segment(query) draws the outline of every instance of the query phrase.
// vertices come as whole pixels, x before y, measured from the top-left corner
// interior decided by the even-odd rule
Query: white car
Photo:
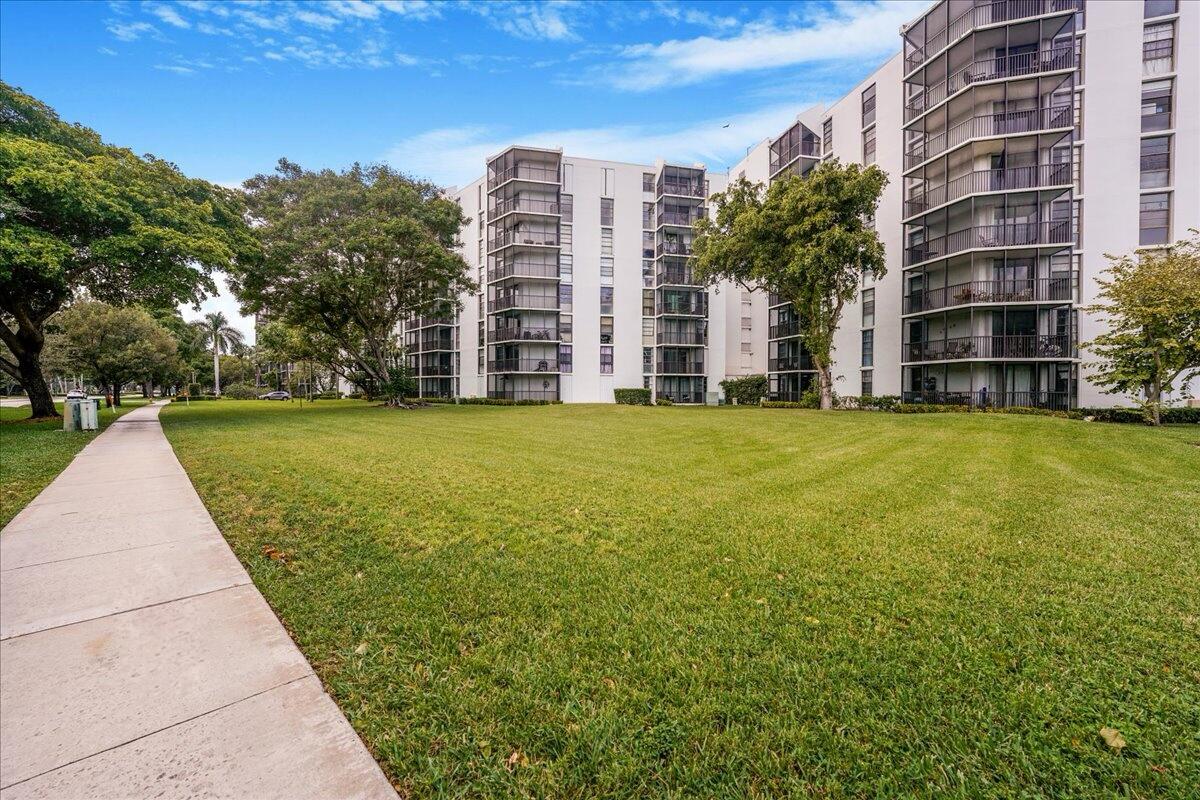
[[[66,399],[87,399],[87,393],[81,389],[73,389],[68,391],[66,395]]]

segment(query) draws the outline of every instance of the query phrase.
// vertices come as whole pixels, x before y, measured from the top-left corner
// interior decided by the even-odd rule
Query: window
[[[560,225],[559,242],[561,251],[569,253],[573,250],[573,225]]]
[[[573,282],[573,255],[567,254],[560,254],[559,259],[559,275],[560,281]]]
[[[600,340],[602,344],[613,344],[614,324],[612,316],[607,317],[601,317],[600,324]]]
[[[643,258],[653,259],[655,255],[655,234],[651,231],[643,231],[642,240],[642,252]]]
[[[564,194],[560,196],[560,212],[562,222],[569,223],[573,221],[573,195],[569,194]]]
[[[861,395],[867,397],[871,396],[873,393],[873,370],[868,369],[861,371]]]
[[[613,314],[613,287],[607,286],[600,286],[600,310],[601,314]]]
[[[613,230],[610,228],[602,228],[601,233],[601,254],[609,256],[613,255]]]
[[[655,190],[655,182],[653,173],[642,173],[642,191],[653,193]]]
[[[573,311],[573,285],[560,283],[558,292],[559,310],[568,312]]]
[[[1142,87],[1141,116],[1141,132],[1161,131],[1171,127],[1172,87],[1172,80],[1164,80],[1145,82]]]
[[[573,368],[573,345],[564,345],[560,344],[558,357],[560,373],[571,373]]]
[[[613,285],[614,279],[614,259],[610,256],[602,256],[600,259],[600,281],[602,285]]]
[[[653,348],[649,347],[643,347],[643,372],[648,373],[652,372],[653,356]]]
[[[1139,245],[1156,245],[1168,243],[1169,237],[1170,193],[1155,193],[1142,195],[1140,202],[1139,226],[1140,230]]]
[[[1178,0],[1145,0],[1144,5],[1144,18],[1151,18],[1173,14],[1178,12],[1177,4]]]
[[[875,89],[875,84],[873,84],[863,91],[861,96],[862,100],[862,127],[867,127],[875,122],[875,110],[876,106]]]
[[[752,344],[751,342],[744,341],[739,344],[742,354],[753,354]]]
[[[1146,137],[1141,140],[1140,167],[1140,188],[1160,188],[1170,185],[1170,149],[1171,137],[1167,136]]]
[[[654,204],[650,202],[643,202],[642,221],[643,229],[654,229]]]
[[[602,168],[603,178],[603,196],[606,198],[611,198],[614,192],[615,184],[615,170],[610,168]]]
[[[480,239],[478,242],[478,261],[481,265],[484,261],[485,249],[484,239]]]
[[[614,208],[613,199],[606,197],[601,198],[600,213],[600,222],[602,226],[612,226],[614,214],[613,210]]]
[[[873,127],[863,133],[863,163],[867,165],[874,164],[876,160],[876,129]]]
[[[1082,174],[1082,165],[1083,151],[1081,146],[1075,146],[1073,149],[1073,155],[1071,168],[1072,172],[1072,183],[1076,192],[1083,193]]]
[[[1082,233],[1082,199],[1073,199],[1071,206],[1071,229],[1072,239],[1075,243],[1077,247],[1083,248]]]
[[[862,316],[862,327],[867,328],[873,328],[875,323],[875,291],[872,287],[871,289],[863,289],[861,294]]]
[[[643,291],[643,316],[649,317],[653,317],[655,314],[654,291]]]
[[[1174,21],[1147,25],[1144,30],[1143,41],[1143,74],[1148,76],[1164,74],[1172,71],[1173,67],[1174,43]]]
[[[828,155],[832,153],[833,120],[830,118],[823,121],[822,155]]]
[[[573,315],[568,314],[559,316],[559,337],[562,342],[571,342],[573,339]]]
[[[613,346],[602,345],[600,348],[600,374],[613,374]]]
[[[655,282],[654,266],[653,261],[642,260],[642,274],[644,287],[653,287]]]
[[[873,330],[862,330],[862,353],[861,366],[865,367],[869,367],[873,366]]]
[[[477,374],[485,374],[485,351],[482,347],[477,350]]]
[[[654,318],[644,317],[642,321],[642,337],[644,343],[652,343],[654,339],[655,327],[655,323]]]

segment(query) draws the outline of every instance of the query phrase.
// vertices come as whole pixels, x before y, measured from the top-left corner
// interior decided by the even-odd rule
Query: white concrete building
[[[692,221],[707,211],[707,198],[741,175],[762,184],[794,173],[803,175],[823,158],[877,164],[891,176],[874,220],[887,254],[887,275],[862,287],[835,336],[835,392],[902,395],[909,401],[1068,407],[1125,403],[1088,382],[1088,356],[1080,346],[1101,331],[1104,321],[1082,310],[1096,299],[1097,278],[1107,265],[1103,255],[1167,245],[1200,223],[1200,3],[1177,0],[942,0],[899,32],[897,53],[831,107],[802,110],[790,128],[758,143],[726,174],[684,164],[641,165],[577,158],[556,150],[514,146],[488,160],[485,177],[453,193],[472,221],[463,231],[464,252],[483,288],[456,317],[416,321],[405,334],[425,393],[611,403],[614,388],[645,386],[680,403],[712,400],[725,376],[768,374],[772,397],[795,400],[815,379],[791,309],[768,291],[747,292],[735,285],[701,288],[693,283],[689,263]]]

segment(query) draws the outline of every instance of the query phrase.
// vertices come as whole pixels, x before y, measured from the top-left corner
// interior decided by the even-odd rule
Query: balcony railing
[[[407,343],[407,347],[410,352],[418,353],[438,351],[453,351],[455,348],[453,338],[442,338],[418,340]]]
[[[700,390],[688,389],[677,389],[673,390],[664,390],[656,392],[656,396],[669,399],[676,404],[702,404],[706,402],[706,397],[704,392]]]
[[[512,245],[558,246],[558,231],[539,231],[515,230],[506,232],[494,238],[488,240],[488,250],[492,251]]]
[[[957,70],[946,79],[930,86],[923,92],[905,105],[905,123],[909,122],[963,89],[975,83],[1005,78],[1019,77],[1073,68],[1076,66],[1074,45],[1065,45],[1032,52],[976,60]]]
[[[907,391],[902,393],[902,402],[913,404],[963,405],[979,408],[995,408],[1012,407],[1037,408],[1055,410],[1070,410],[1070,395],[1065,392],[1033,391],[1009,392],[981,391],[940,391],[918,392]]]
[[[417,370],[420,377],[447,376],[452,376],[456,373],[453,364],[419,364]]]
[[[704,216],[705,212],[703,206],[697,206],[693,212],[685,211],[664,211],[657,214],[657,223],[659,226],[666,225],[691,227],[695,221]]]
[[[691,179],[664,179],[660,178],[656,186],[656,195],[671,195],[703,198],[705,194],[705,180],[701,178]]]
[[[489,342],[524,341],[534,341],[551,342],[558,341],[560,336],[559,329],[554,327],[529,327],[514,326],[497,328],[489,330],[487,338]]]
[[[440,326],[453,326],[455,322],[453,317],[420,317],[410,321],[410,327],[414,329],[420,328]]]
[[[664,242],[657,242],[655,252],[657,256],[669,255],[684,256],[691,256],[693,252],[691,241],[666,241]]]
[[[560,204],[554,201],[516,197],[500,200],[492,208],[489,216],[491,220],[513,212],[523,212],[550,215],[559,215],[561,211]]]
[[[657,343],[661,345],[698,345],[702,346],[706,344],[707,337],[705,333],[697,331],[658,331],[656,338]]]
[[[667,267],[656,272],[656,279],[658,284],[675,285],[696,285],[691,268],[683,268]]]
[[[768,372],[776,372],[809,371],[815,370],[810,357],[806,356],[798,357],[771,358],[768,359]]]
[[[1028,133],[1061,128],[1071,128],[1074,123],[1074,106],[1068,104],[1043,108],[993,113],[972,117],[954,125],[948,130],[915,145],[910,145],[905,155],[905,169],[911,169],[971,139]]]
[[[778,152],[772,147],[770,158],[769,173],[773,175],[801,156],[820,158],[820,142],[802,140]]]
[[[518,260],[504,262],[488,271],[488,280],[492,282],[512,277],[548,278],[557,279],[559,275],[559,262],[545,263],[516,259]]]
[[[705,374],[705,367],[703,362],[675,361],[660,361],[656,363],[656,374],[684,375],[701,375]]]
[[[1073,239],[1071,223],[1065,220],[1057,222],[1043,222],[1013,223],[978,226],[961,230],[918,244],[905,248],[905,267],[976,248],[1027,247],[1070,243]]]
[[[560,183],[558,165],[545,165],[535,162],[530,163],[519,163],[507,169],[490,176],[488,180],[488,190],[493,189],[512,179],[534,181],[548,183]]]
[[[699,302],[675,302],[657,303],[655,307],[656,315],[677,316],[705,316],[708,312],[708,304],[706,298]]]
[[[957,337],[903,344],[902,358],[903,362],[915,362],[972,359],[1064,359],[1075,358],[1070,335],[1056,334],[1052,335],[1013,335]]]
[[[797,336],[801,334],[801,323],[797,320],[769,326],[769,339],[775,339]]]
[[[904,313],[908,314],[925,312],[969,304],[990,304],[1053,301],[1070,301],[1074,299],[1074,281],[1071,276],[1016,280],[984,280],[964,282],[944,287],[909,293],[904,298]]]
[[[495,312],[517,308],[523,309],[554,310],[559,309],[559,299],[557,295],[551,296],[520,294],[516,294],[496,298],[488,302],[488,312]]]
[[[1069,186],[1072,182],[1072,164],[1060,163],[975,171],[965,174],[939,186],[931,187],[905,201],[905,218],[924,213],[928,210],[968,195],[982,193],[1033,189],[1052,186]]]
[[[946,47],[976,28],[988,25],[1051,13],[1080,10],[1085,0],[995,0],[993,2],[974,5],[949,22],[946,28],[928,37],[925,43],[905,55],[905,73],[911,73]]]
[[[539,390],[527,390],[510,389],[506,390],[488,390],[488,398],[493,399],[502,399],[518,401],[524,400],[549,401],[554,402],[559,400],[559,395],[557,389]]]
[[[559,371],[559,364],[556,358],[507,358],[487,361],[487,371],[499,373],[553,373]]]

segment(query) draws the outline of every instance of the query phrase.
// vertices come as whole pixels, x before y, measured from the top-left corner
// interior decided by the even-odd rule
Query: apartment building
[[[802,110],[787,129],[752,146],[726,174],[687,164],[640,165],[572,157],[557,150],[514,146],[488,160],[484,177],[453,194],[472,220],[463,233],[464,251],[483,289],[454,316],[412,321],[405,334],[423,392],[610,403],[614,387],[645,386],[677,402],[713,401],[724,377],[765,372],[774,399],[796,399],[816,380],[794,310],[768,288],[751,292],[735,285],[699,286],[691,273],[691,224],[709,209],[708,197],[739,176],[762,184],[809,171],[824,158],[878,165],[891,176],[873,221],[887,252],[887,275],[864,284],[844,313],[834,344],[835,391],[841,394],[894,394],[911,401],[1064,408],[1125,402],[1092,384],[1084,343],[1103,330],[1103,319],[1085,310],[1096,298],[1106,254],[1167,245],[1200,224],[1200,4],[1179,0],[942,0],[898,32],[898,52],[834,104]]]

